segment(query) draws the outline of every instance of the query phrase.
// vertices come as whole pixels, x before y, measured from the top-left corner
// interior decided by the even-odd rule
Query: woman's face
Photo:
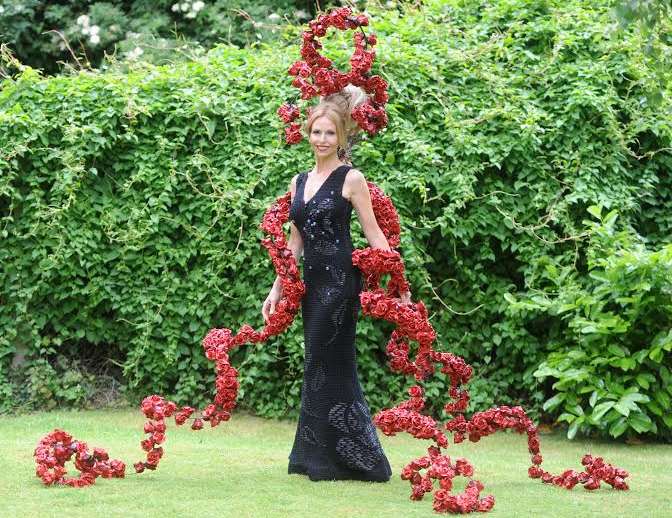
[[[326,115],[318,118],[313,122],[309,138],[310,143],[317,157],[326,158],[337,152],[338,140],[335,125]]]

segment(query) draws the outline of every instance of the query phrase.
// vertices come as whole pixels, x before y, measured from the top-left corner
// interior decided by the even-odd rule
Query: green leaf
[[[589,399],[589,403],[591,407],[594,407],[596,402],[598,398],[598,395],[597,390],[593,390]]]
[[[621,357],[625,357],[625,352],[621,347],[613,343],[608,346],[607,350],[611,353],[617,356]]]
[[[668,411],[672,410],[671,405],[671,400],[667,393],[661,390],[659,390],[654,392],[654,397],[656,401],[660,404],[664,411]]]
[[[610,426],[609,431],[610,435],[615,438],[621,435],[627,430],[628,426],[627,422],[625,417],[621,417]]]
[[[647,374],[641,373],[636,376],[636,380],[639,385],[644,389],[648,389],[651,383],[655,381],[655,376],[654,378],[651,374]]]
[[[602,206],[600,205],[590,205],[586,210],[597,219],[600,220],[601,218]]]
[[[627,421],[630,427],[639,433],[644,433],[650,431],[653,424],[650,418],[645,414],[641,412],[635,412],[630,415]]]
[[[552,410],[565,400],[566,396],[566,393],[560,392],[548,400],[543,404],[543,410],[548,411]]]
[[[569,413],[564,412],[566,413],[562,413],[557,419],[556,422],[561,422],[565,421],[569,423],[573,421],[578,417],[573,414]]]
[[[601,403],[596,406],[591,414],[591,418],[597,422],[601,420],[605,413],[609,411],[609,410],[615,406],[615,402],[611,401],[606,401],[608,402]]]
[[[567,434],[567,438],[571,440],[574,438],[578,430],[580,425],[583,421],[583,419],[582,418],[578,418],[574,421],[573,421],[569,427]]]

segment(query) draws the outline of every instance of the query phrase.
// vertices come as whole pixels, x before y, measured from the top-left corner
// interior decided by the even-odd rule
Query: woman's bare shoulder
[[[350,168],[346,174],[345,181],[349,188],[355,189],[362,186],[366,185],[366,179],[364,175],[360,170],[355,168]]]
[[[294,197],[296,191],[296,187],[299,176],[303,173],[296,173],[292,178],[290,182],[290,190],[292,198]]]

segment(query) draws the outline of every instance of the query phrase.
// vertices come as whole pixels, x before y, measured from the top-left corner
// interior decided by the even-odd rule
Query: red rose
[[[423,391],[421,387],[416,385],[409,388],[408,392],[411,397],[422,397],[423,395]]]
[[[301,133],[301,126],[295,123],[291,123],[288,127],[285,128],[285,136],[287,144],[296,144],[300,142],[303,137]]]

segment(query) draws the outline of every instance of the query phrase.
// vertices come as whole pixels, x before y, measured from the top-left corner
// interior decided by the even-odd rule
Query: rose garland
[[[289,68],[288,73],[295,78],[291,84],[300,90],[300,99],[307,100],[320,96],[327,96],[340,91],[348,84],[360,87],[370,96],[368,100],[353,109],[351,116],[361,129],[372,135],[376,134],[387,125],[388,120],[384,105],[388,102],[387,83],[381,76],[369,74],[375,57],[375,45],[377,41],[375,34],[367,35],[362,28],[370,23],[365,14],[354,15],[349,7],[342,7],[318,16],[316,20],[309,22],[309,30],[303,32],[302,37],[301,55],[304,60],[298,60]],[[330,27],[341,30],[360,29],[353,37],[355,49],[350,59],[350,72],[342,72],[334,68],[332,61],[320,54],[319,50],[323,47],[318,38],[324,37]],[[296,144],[302,141],[301,125],[295,121],[300,117],[300,110],[295,99],[285,103],[278,109],[277,114],[285,124],[285,141],[289,144]]]
[[[508,429],[527,434],[532,465],[528,471],[530,477],[570,489],[580,483],[588,490],[597,489],[602,481],[617,489],[628,489],[626,471],[604,462],[602,458],[585,455],[582,460],[584,471],[566,470],[558,476],[542,470],[538,430],[521,407],[502,406],[474,414],[468,421],[463,414],[468,404],[468,393],[463,387],[472,376],[472,369],[462,358],[447,352],[434,351],[431,344],[437,336],[429,323],[426,308],[421,301],[409,306],[400,304],[397,297],[409,287],[404,277],[403,262],[397,252],[368,248],[353,251],[353,263],[364,272],[365,285],[360,295],[363,314],[385,319],[396,324],[387,347],[391,369],[421,381],[435,372],[437,363],[441,365],[440,371],[450,378],[449,401],[443,408],[454,417],[443,425],[452,434],[455,444],[467,439],[475,442],[499,430]],[[212,329],[202,341],[206,357],[216,363],[216,394],[214,399],[191,424],[192,430],[201,430],[207,420],[212,428],[229,419],[236,402],[238,385],[237,370],[229,364],[229,350],[245,343],[263,341],[286,330],[298,312],[305,289],[295,259],[287,244],[282,226],[288,219],[291,194],[287,192],[267,210],[259,227],[270,236],[261,241],[268,251],[283,287],[283,295],[265,328],[260,333],[245,323],[235,336],[229,329]],[[452,479],[456,476],[472,477],[474,468],[464,459],[452,460],[440,452],[448,446],[448,439],[434,419],[420,413],[426,404],[422,388],[416,384],[409,389],[409,399],[374,415],[374,423],[386,436],[406,432],[419,439],[431,439],[437,444],[428,448],[428,455],[414,460],[402,470],[401,477],[411,483],[411,499],[418,500],[434,489],[434,479],[440,487],[434,493],[434,509],[438,512],[464,513],[490,510],[494,504],[494,496],[480,496],[484,484],[472,479],[460,495],[451,495]],[[56,430],[41,440],[35,451],[37,474],[47,485],[57,483],[78,487],[92,484],[97,476],[124,477],[124,464],[119,461],[108,461],[106,450],[96,449],[89,455],[85,443],[73,441],[67,433]],[[190,406],[180,407],[156,394],[143,399],[141,408],[147,419],[143,430],[148,436],[140,443],[147,459],[133,464],[138,474],[146,469],[155,470],[163,454],[166,428],[165,419],[173,415],[177,426],[184,424],[196,410]],[[398,246],[400,229],[398,216],[391,201],[375,184],[368,182],[375,217],[390,246]],[[78,479],[65,479],[64,463],[77,451],[75,466],[82,474]],[[419,343],[414,360],[410,358],[409,339]],[[386,291],[378,285],[384,273],[391,274]]]
[[[106,451],[100,448],[94,448],[94,453],[90,453],[86,443],[74,440],[72,436],[62,430],[57,429],[42,438],[39,442],[34,453],[36,460],[36,475],[41,478],[45,485],[58,484],[68,485],[72,487],[83,487],[93,484],[98,476],[105,478],[125,478],[125,464],[118,460],[110,460]],[[79,477],[66,478],[65,463],[71,459],[75,454],[75,465],[80,473]]]
[[[449,400],[443,408],[453,417],[442,426],[452,434],[455,444],[467,439],[476,442],[488,435],[508,428],[527,435],[532,466],[528,469],[529,477],[570,489],[579,483],[589,490],[598,489],[603,481],[618,490],[627,490],[627,471],[604,462],[603,458],[586,455],[582,458],[583,472],[567,470],[556,476],[542,469],[538,430],[521,407],[502,406],[475,413],[468,421],[464,416],[469,396],[465,386],[471,377],[472,369],[463,359],[451,353],[434,351],[432,347],[436,334],[429,322],[426,308],[421,301],[410,305],[399,304],[398,296],[408,289],[402,259],[396,251],[367,248],[353,251],[352,261],[363,273],[365,284],[360,296],[363,314],[387,320],[396,325],[387,347],[391,370],[422,381],[436,372],[436,363],[450,379]],[[192,430],[201,430],[207,420],[213,427],[229,419],[236,402],[238,385],[237,370],[230,365],[228,352],[233,348],[249,342],[263,342],[287,329],[298,312],[305,289],[295,260],[286,240],[283,225],[288,221],[291,196],[288,192],[277,199],[265,213],[260,227],[268,236],[261,243],[268,251],[283,288],[282,297],[265,327],[259,332],[245,323],[235,335],[228,329],[211,329],[202,342],[206,357],[216,363],[216,396],[192,423]],[[390,436],[403,431],[419,439],[432,439],[437,445],[428,447],[428,455],[413,460],[402,470],[401,477],[411,483],[411,500],[421,500],[425,494],[434,490],[434,480],[438,480],[439,489],[434,492],[433,508],[438,512],[465,513],[490,510],[494,505],[494,496],[480,496],[484,484],[471,479],[461,494],[451,495],[452,479],[456,476],[472,477],[474,469],[466,459],[458,459],[454,462],[440,451],[448,446],[448,439],[434,419],[420,413],[425,405],[422,387],[415,385],[409,389],[409,399],[374,415],[374,423],[385,434]],[[90,454],[85,443],[75,441],[63,430],[55,430],[39,441],[34,453],[37,466],[36,473],[46,485],[63,484],[78,487],[92,484],[98,476],[107,478],[124,476],[124,462],[109,459],[105,450],[97,448]],[[165,419],[174,415],[176,425],[183,425],[196,410],[188,406],[180,407],[156,394],[142,400],[141,409],[148,420],[143,427],[147,437],[140,442],[147,459],[133,464],[137,474],[147,469],[155,470],[163,454],[166,428]],[[391,201],[375,184],[368,182],[375,217],[390,246],[398,247],[400,231],[398,215]],[[310,25],[315,36],[324,35],[328,26],[347,27],[354,23],[346,7],[336,16],[321,17]],[[75,467],[82,473],[79,478],[66,479],[64,465],[76,451]],[[301,54],[308,63],[326,65],[326,60],[308,49]],[[418,347],[414,360],[410,358],[409,340],[416,340]],[[379,287],[380,279],[385,274],[391,275],[386,291]],[[319,88],[333,88],[320,74]],[[314,40],[304,33],[304,42]],[[299,82],[308,91],[307,83]],[[365,25],[358,16],[357,23]]]

